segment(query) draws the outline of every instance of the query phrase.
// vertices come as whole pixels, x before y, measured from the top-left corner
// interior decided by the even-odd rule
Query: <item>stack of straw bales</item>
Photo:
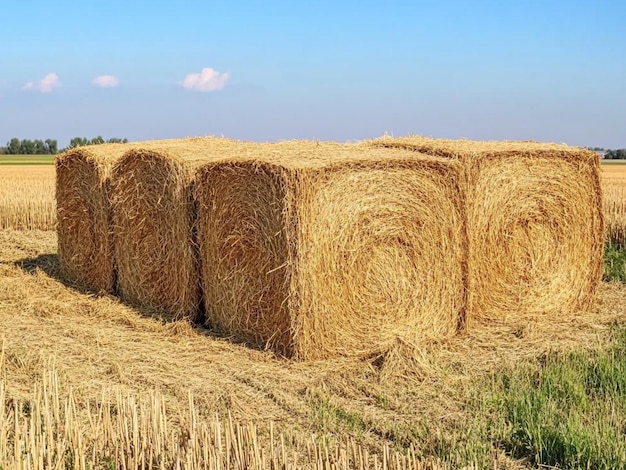
[[[385,350],[399,337],[414,340],[425,337],[440,338],[455,334],[464,306],[464,285],[463,272],[465,243],[460,162],[434,157],[420,157],[402,150],[392,152],[349,145],[287,142],[260,147],[246,158],[201,166],[197,176],[198,230],[203,288],[208,320],[218,330],[263,344],[298,359],[316,359],[342,355],[363,355]]]
[[[96,146],[71,150],[56,159],[59,250],[61,269],[68,278],[96,292],[116,292],[129,303],[162,312],[171,319],[185,318],[204,321],[218,331],[299,359],[319,359],[341,355],[366,355],[384,351],[400,338],[410,341],[447,338],[472,319],[499,319],[509,316],[554,314],[588,308],[592,304],[602,268],[603,225],[597,156],[592,152],[564,146],[522,142],[487,143],[387,137],[359,144],[300,142],[256,144],[211,138]],[[201,319],[203,300],[206,317]]]
[[[562,145],[527,142],[497,142],[447,141],[414,136],[402,138],[384,137],[368,143],[371,147],[401,148],[460,161],[463,165],[465,174],[465,205],[468,240],[467,286],[468,292],[468,319],[504,319],[509,316],[556,314],[586,309],[592,305],[602,271],[603,223],[598,157],[594,152]]]
[[[200,288],[197,249],[193,232],[195,212],[191,194],[195,170],[201,163],[236,156],[246,147],[245,143],[215,137],[143,142],[128,144],[109,144],[77,148],[64,153],[56,159],[59,255],[63,276],[97,293],[118,293],[122,299],[133,305],[158,311],[169,319],[189,318],[196,319],[200,312]]]
[[[111,223],[110,218],[109,189],[111,169],[115,163],[131,146],[124,144],[104,144],[96,146],[80,147],[61,154],[56,160],[56,183],[58,251],[61,273],[68,280],[82,287],[98,293],[112,293],[115,285]]]

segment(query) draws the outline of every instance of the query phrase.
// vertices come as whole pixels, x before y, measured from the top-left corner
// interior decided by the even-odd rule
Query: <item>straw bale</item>
[[[441,140],[412,136],[403,138],[384,137],[368,143],[376,147],[400,148],[460,160],[464,165],[466,192],[465,201],[469,251],[467,280],[468,296],[468,319],[505,319],[509,316],[530,315],[553,315],[589,309],[594,301],[602,270],[603,238],[603,220],[598,156],[593,152],[564,145],[533,142],[476,142],[464,140]]]
[[[455,161],[431,157],[417,158],[413,152],[368,149],[363,146],[305,142],[285,142],[257,148],[238,159],[203,165],[198,172],[195,191],[198,208],[198,239],[202,270],[202,280],[208,319],[214,329],[272,349],[296,359],[319,359],[342,355],[365,355],[384,351],[402,337],[415,342],[427,338],[445,338],[455,333],[464,308],[464,236],[462,213],[461,165]]]
[[[195,217],[195,210],[191,192],[195,168],[202,163],[220,158],[230,148],[246,145],[225,139],[199,138],[148,142],[138,145],[123,156],[112,168],[111,198],[118,293],[122,299],[136,306],[157,310],[168,319],[197,318],[201,299],[197,253],[193,229]]]
[[[110,210],[108,195],[111,168],[117,159],[131,147],[127,144],[103,144],[72,149],[59,155],[55,160],[56,172],[56,191],[58,246],[58,254],[61,273],[67,280],[97,293],[112,293],[115,285],[114,264],[112,253],[112,239],[110,229]]]

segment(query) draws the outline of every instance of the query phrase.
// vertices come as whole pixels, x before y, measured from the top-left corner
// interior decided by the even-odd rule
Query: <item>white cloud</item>
[[[108,88],[115,87],[119,85],[119,80],[117,77],[110,75],[103,75],[97,77],[93,79],[91,83],[95,86],[99,87]]]
[[[23,86],[23,90],[29,90],[38,91],[42,93],[50,93],[53,89],[62,86],[56,73],[48,73],[44,78],[39,81],[33,82],[28,82]]]
[[[204,92],[208,92],[217,91],[223,89],[230,77],[230,73],[221,73],[211,68],[203,68],[200,73],[196,73],[188,74],[180,84],[185,88],[189,90]]]

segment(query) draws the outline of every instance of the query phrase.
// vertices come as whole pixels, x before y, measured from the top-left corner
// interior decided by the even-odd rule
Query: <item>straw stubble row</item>
[[[470,317],[551,310],[556,302],[578,307],[586,306],[596,287],[596,234],[601,228],[601,215],[596,214],[595,193],[572,204],[582,189],[594,189],[593,168],[583,160],[558,160],[547,154],[543,166],[536,159],[512,158],[522,150],[516,147],[506,159],[500,155],[478,158],[451,153],[450,145],[417,148],[416,141],[381,140],[357,145],[305,142],[254,144],[210,138],[135,144],[119,152],[117,147],[73,151],[57,160],[57,182],[70,187],[59,191],[59,251],[63,272],[91,289],[111,292],[116,271],[119,296],[134,304],[160,310],[173,318],[198,317],[203,296],[207,321],[216,330],[300,359],[314,359],[343,355],[361,355],[382,352],[399,337],[410,341],[451,336]],[[577,223],[590,214],[596,217],[586,232],[574,229]],[[580,249],[593,261],[579,264],[573,249]],[[544,176],[561,165],[566,170],[552,179]],[[116,260],[95,265],[83,262],[90,258]],[[573,188],[564,185],[571,176],[581,177]],[[547,200],[532,196],[536,190],[547,191]],[[514,198],[521,193],[528,204],[516,204]],[[492,181],[507,183],[500,191]],[[555,236],[548,227],[560,226]],[[571,166],[580,168],[573,176]]]

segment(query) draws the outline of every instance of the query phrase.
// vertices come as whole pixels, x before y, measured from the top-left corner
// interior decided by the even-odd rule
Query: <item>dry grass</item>
[[[370,142],[372,146],[410,149],[417,152],[461,160],[466,170],[466,219],[469,243],[467,283],[469,319],[499,320],[517,316],[556,315],[589,309],[594,301],[603,266],[603,219],[597,154],[585,150],[561,145],[528,142],[483,142],[438,140],[415,136],[404,138],[383,138]]]
[[[411,342],[447,338],[455,333],[464,309],[463,271],[465,244],[462,219],[461,168],[458,162],[430,157],[419,158],[407,151],[392,152],[331,143],[287,142],[254,148],[252,153],[236,161],[208,164],[200,170],[197,184],[198,234],[207,317],[212,327],[300,359],[319,359],[343,355],[372,355],[386,350],[399,339]]]
[[[115,162],[130,147],[123,144],[108,144],[76,148],[60,155],[55,159],[56,173],[56,200],[58,224],[58,250],[62,274],[69,280],[83,287],[98,293],[110,293],[114,291],[115,281],[109,195],[109,181],[111,169]]]
[[[604,206],[607,241],[613,244],[626,247],[626,164],[605,164],[601,166],[601,172],[604,200]]]
[[[56,222],[55,187],[54,182],[54,166],[24,166],[20,165],[12,166],[0,166],[0,229],[10,228],[32,230],[32,229],[51,230],[55,228]]]
[[[385,445],[405,452],[413,445],[416,455],[433,456],[427,441],[455,431],[461,440],[471,419],[464,407],[473,380],[502,366],[514,365],[548,352],[593,347],[603,342],[614,322],[626,320],[626,289],[617,285],[603,285],[600,291],[600,307],[583,315],[489,324],[457,338],[416,348],[403,342],[386,354],[368,360],[346,359],[298,363],[211,336],[207,331],[191,329],[185,322],[166,323],[147,317],[109,297],[95,297],[72,290],[57,279],[56,237],[53,232],[0,231],[0,328],[5,339],[4,362],[5,403],[36,403],[34,392],[49,369],[48,357],[53,357],[58,377],[60,404],[72,395],[77,404],[73,428],[82,430],[83,453],[88,462],[97,441],[112,459],[131,458],[142,445],[134,444],[125,453],[103,443],[158,442],[152,432],[141,424],[164,408],[167,419],[169,435],[188,436],[190,417],[189,392],[194,397],[195,439],[201,439],[200,429],[213,429],[216,414],[228,428],[228,414],[245,429],[256,424],[259,445],[268,451],[279,439],[270,440],[268,422],[274,421],[277,437],[282,431],[290,458],[295,448],[300,463],[308,462],[306,445],[314,432],[318,442],[326,441],[330,454],[352,440],[380,458]],[[85,406],[88,402],[93,417],[100,416],[101,405],[110,402],[120,414],[110,416],[116,429],[106,438],[104,421],[88,421]],[[518,464],[501,460],[499,468],[519,468]],[[132,432],[135,403],[139,435]],[[24,431],[32,418],[19,415]],[[55,446],[69,445],[70,440],[55,439]],[[428,424],[428,435],[414,434]],[[172,458],[181,447],[171,444]],[[122,435],[126,429],[123,418],[128,420],[128,438]],[[9,439],[5,456],[12,457]],[[64,431],[61,425],[54,435],[60,437]],[[459,462],[471,463],[461,456]]]

